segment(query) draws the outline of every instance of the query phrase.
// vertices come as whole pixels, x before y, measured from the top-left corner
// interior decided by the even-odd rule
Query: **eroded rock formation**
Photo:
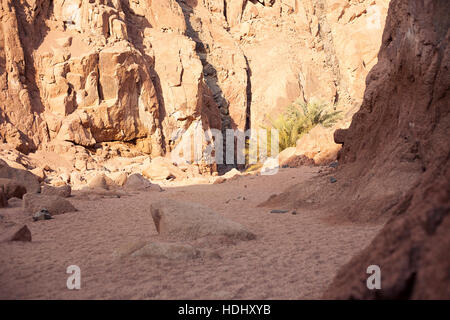
[[[38,149],[59,152],[78,146],[98,149],[108,142],[125,142],[134,146],[138,152],[156,156],[170,152],[186,132],[191,132],[195,128],[239,129],[258,128],[268,122],[268,115],[280,112],[283,107],[298,97],[303,99],[320,98],[351,114],[356,110],[362,96],[365,74],[375,63],[388,0],[368,1],[323,0],[229,1],[208,0],[126,1],[81,1],[2,0],[0,32],[0,97],[3,103],[0,108],[0,135],[2,142],[25,153]],[[86,157],[81,150],[76,152],[81,168]]]
[[[347,176],[360,177],[355,182],[357,188],[361,189],[374,181],[389,180],[402,198],[392,209],[393,216],[371,244],[340,270],[325,296],[329,298],[376,299],[450,299],[450,260],[448,254],[450,250],[450,183],[450,141],[448,137],[450,130],[449,94],[450,84],[450,49],[448,45],[450,38],[450,3],[444,0],[422,1],[393,0],[390,6],[378,62],[368,75],[367,86],[361,110],[355,114],[350,129],[336,132],[335,140],[343,145],[339,158],[345,166],[343,170]],[[381,268],[381,290],[368,290],[366,286],[366,269],[371,263]],[[409,177],[414,177],[413,183],[405,182]]]

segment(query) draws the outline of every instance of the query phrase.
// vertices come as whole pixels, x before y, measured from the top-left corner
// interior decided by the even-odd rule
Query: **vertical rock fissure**
[[[223,12],[225,19],[225,21],[228,21],[227,16],[227,1],[225,0],[223,2],[224,12]]]
[[[323,0],[318,0],[314,6],[319,23],[319,36],[323,43],[324,47],[324,51],[326,55],[326,60],[325,62],[328,68],[332,70],[334,81],[336,88],[336,92],[335,103],[337,104],[340,99],[344,98],[348,102],[353,102],[353,100],[348,93],[346,86],[342,83],[341,78],[340,68],[339,61],[337,55],[335,51],[334,41],[330,26],[326,17],[326,2]]]
[[[182,2],[178,1],[183,13],[186,22],[187,36],[195,42],[195,51],[203,66],[203,75],[206,86],[210,89],[213,94],[213,98],[218,107],[221,118],[221,130],[223,137],[223,145],[226,146],[226,130],[232,128],[232,119],[229,112],[229,103],[224,96],[222,89],[219,84],[219,81],[217,77],[217,71],[213,64],[208,61],[209,47],[201,40],[198,32],[193,27],[190,19],[193,13],[193,9]],[[237,163],[226,165],[226,148],[224,147],[223,150],[223,164],[218,166],[219,173],[223,173],[235,167]],[[224,8],[226,8],[226,1],[224,1]],[[225,17],[226,19],[226,13],[224,13]]]

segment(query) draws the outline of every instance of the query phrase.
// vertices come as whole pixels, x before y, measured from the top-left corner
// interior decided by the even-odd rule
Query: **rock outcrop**
[[[360,190],[376,181],[389,179],[403,199],[392,208],[393,216],[369,246],[342,268],[325,294],[325,298],[355,299],[450,299],[450,260],[448,256],[450,249],[450,188],[450,141],[447,136],[450,131],[449,89],[450,85],[450,44],[450,4],[447,0],[421,1],[393,0],[390,6],[378,62],[368,75],[367,85],[361,110],[354,115],[352,123],[348,130],[336,132],[335,141],[344,144],[338,158],[343,165],[342,174],[359,178],[354,182]],[[368,290],[366,286],[366,269],[371,263],[381,268],[381,290]],[[414,177],[414,183],[405,183],[402,172]],[[392,178],[398,179],[396,184]]]
[[[179,5],[174,1],[161,2],[147,1],[134,2],[122,1],[56,1],[50,5],[48,1],[14,1],[4,0],[2,4],[1,34],[5,41],[1,42],[2,63],[0,70],[3,91],[0,127],[2,141],[24,152],[46,147],[49,141],[66,141],[76,145],[91,147],[99,143],[110,141],[128,141],[134,143],[141,152],[153,155],[160,155],[170,148],[173,133],[177,130],[187,130],[195,119],[208,127],[218,110],[205,108],[203,101],[208,91],[202,80],[202,65],[195,51],[195,43],[184,35],[186,28],[183,14]]]
[[[104,144],[114,142],[128,143],[133,150],[156,157],[170,152],[194,130],[259,128],[289,103],[298,98],[305,100],[319,98],[346,112],[347,119],[356,111],[362,96],[366,72],[375,64],[388,0],[362,1],[328,0],[220,1],[216,0],[114,1],[61,1],[1,0],[0,45],[0,83],[2,104],[0,108],[0,138],[3,143],[24,153],[39,149],[54,152],[68,151],[77,147],[94,148],[102,154]],[[73,163],[76,170],[90,170],[86,154],[79,149]],[[216,169],[202,163],[199,172],[210,172]],[[204,141],[202,148],[214,142]],[[338,127],[344,127],[349,123],[344,121]]]

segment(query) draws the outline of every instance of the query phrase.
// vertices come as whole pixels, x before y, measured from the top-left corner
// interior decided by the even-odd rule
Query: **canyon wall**
[[[340,126],[348,125],[350,117],[358,108],[362,98],[365,76],[376,61],[388,1],[305,0],[248,1],[182,0],[151,1],[105,0],[85,1],[1,0],[0,22],[0,137],[4,144],[25,153],[38,149],[57,150],[57,146],[99,148],[106,142],[127,142],[140,152],[154,156],[167,154],[182,139],[183,133],[198,128],[236,129],[259,128],[294,99],[321,99],[346,112],[346,119]]]
[[[367,87],[360,111],[355,114],[349,129],[336,131],[335,140],[344,145],[338,156],[343,166],[341,174],[356,177],[353,183],[358,190],[363,189],[377,181],[388,181],[394,186],[401,198],[390,210],[392,216],[385,226],[368,247],[341,269],[325,295],[327,299],[450,299],[450,259],[448,255],[450,251],[450,169],[450,141],[448,137],[450,130],[450,76],[449,72],[450,64],[450,2],[443,0],[428,1],[422,0],[393,0],[390,6],[378,62],[367,77]],[[379,265],[381,272],[381,290],[367,290],[366,280],[369,276],[366,272],[368,265]],[[379,202],[379,211],[387,203]],[[407,181],[413,177],[413,183]]]

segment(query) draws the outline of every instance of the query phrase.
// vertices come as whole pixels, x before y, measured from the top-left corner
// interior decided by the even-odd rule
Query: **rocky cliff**
[[[369,246],[342,268],[326,293],[326,298],[379,299],[417,299],[450,298],[450,259],[448,255],[450,251],[450,187],[450,141],[448,137],[450,130],[449,94],[450,84],[450,50],[449,46],[450,32],[450,3],[445,0],[428,1],[412,0],[393,0],[390,6],[378,62],[367,77],[367,86],[360,112],[355,113],[350,129],[337,131],[335,135],[336,141],[344,145],[338,157],[344,165],[343,174],[357,177],[356,188],[361,189],[377,180],[388,180],[402,197],[392,209],[393,216]],[[378,265],[381,270],[381,290],[366,290],[366,267],[371,264]],[[380,202],[379,209],[386,203]]]
[[[357,110],[362,97],[365,76],[376,61],[388,1],[298,0],[257,1],[179,0],[154,1],[148,0],[81,1],[2,0],[0,11],[0,92],[2,103],[0,107],[0,135],[2,142],[24,153],[41,149],[52,151],[80,146],[99,149],[107,142],[121,141],[133,146],[140,152],[155,156],[169,153],[182,137],[182,132],[190,131],[193,127],[227,129],[260,128],[269,115],[277,112],[297,98],[305,99],[320,98],[347,112],[347,119]]]

